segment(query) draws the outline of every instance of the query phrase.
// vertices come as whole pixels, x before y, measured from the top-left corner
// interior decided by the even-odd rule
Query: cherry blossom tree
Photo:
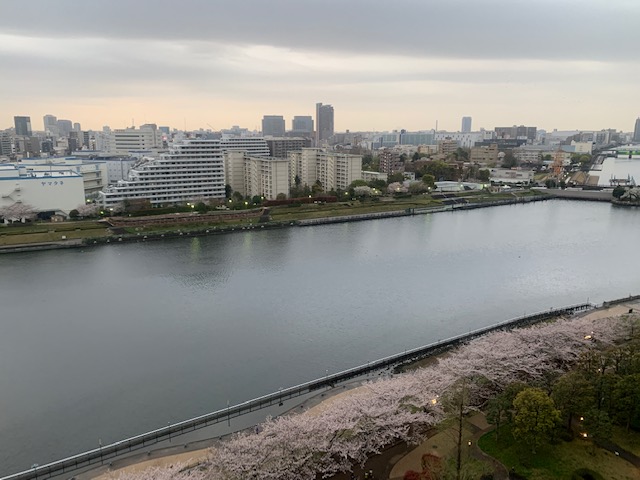
[[[34,219],[37,213],[34,207],[30,205],[21,203],[22,202],[16,202],[14,204],[0,208],[0,217],[4,218],[5,221],[12,222],[20,222]]]
[[[76,209],[78,212],[79,216],[84,217],[92,217],[97,215],[99,211],[99,206],[93,202],[88,204],[83,204],[79,205]]]
[[[330,405],[319,413],[312,411],[267,419],[257,433],[242,432],[212,448],[207,462],[202,467],[206,472],[206,478],[229,480],[251,479],[278,480],[313,478],[319,473],[325,477],[351,470],[355,464],[364,465],[367,459],[398,440],[416,444],[421,441],[429,428],[441,422],[446,416],[442,399],[448,398],[464,378],[466,408],[480,407],[515,382],[534,384],[542,381],[550,375],[564,373],[579,362],[585,352],[593,348],[593,337],[604,347],[628,336],[631,323],[617,318],[593,319],[583,317],[562,319],[526,328],[496,331],[475,339],[440,357],[435,365],[394,376],[366,382],[348,395],[334,399]],[[158,480],[174,478],[165,472]]]

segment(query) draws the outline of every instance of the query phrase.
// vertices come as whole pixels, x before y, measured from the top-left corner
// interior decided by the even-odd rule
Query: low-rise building
[[[35,158],[23,159],[21,163],[30,171],[37,172],[46,172],[71,170],[82,176],[85,198],[92,199],[97,197],[99,192],[103,190],[108,184],[107,179],[107,162],[100,160],[79,158],[74,156],[69,156],[65,157]]]
[[[366,171],[362,171],[362,180],[369,182],[376,180],[382,180],[386,182],[388,178],[388,176],[386,173],[382,172]]]
[[[2,164],[0,168],[0,207],[7,207],[19,203],[32,208],[37,212],[58,212],[68,215],[70,211],[85,203],[83,176],[71,168],[53,168],[49,171],[43,171],[19,164]]]
[[[480,146],[472,147],[470,151],[470,162],[484,165],[491,164],[495,164],[498,160],[498,149],[497,144],[492,144],[487,146]]]
[[[494,168],[490,170],[490,180],[492,183],[513,185],[527,185],[533,182],[534,177],[534,173],[532,170],[512,169]]]

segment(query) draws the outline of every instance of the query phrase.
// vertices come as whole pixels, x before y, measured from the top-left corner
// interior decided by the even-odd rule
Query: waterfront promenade
[[[438,354],[493,331],[531,325],[545,320],[562,316],[569,316],[594,309],[594,305],[584,303],[536,313],[501,322],[441,341],[384,358],[303,384],[288,388],[236,405],[143,434],[108,445],[46,465],[38,466],[26,471],[4,477],[0,480],[24,480],[52,478],[90,467],[97,464],[104,465],[129,455],[137,450],[145,449],[164,441],[178,441],[177,437],[214,424],[226,421],[230,424],[231,420],[251,412],[275,405],[283,406],[284,401],[290,400],[325,389],[333,388],[380,371],[384,369],[393,368]],[[609,301],[606,308],[639,300],[640,296]],[[196,443],[190,447],[200,446]]]
[[[196,465],[206,460],[209,447],[214,446],[218,439],[212,439],[192,444],[177,445],[173,447],[160,449],[118,460],[109,465],[105,465],[76,476],[77,480],[87,480],[91,479],[106,480],[114,473],[136,473],[154,467],[169,467],[179,465]],[[380,455],[368,462],[363,471],[374,470],[375,478],[382,479],[399,480],[407,470],[421,471],[421,457],[426,453],[442,457],[451,454],[455,446],[452,440],[452,432],[440,431],[428,436],[419,446],[412,448],[390,447]],[[333,403],[345,397],[366,391],[365,387],[361,387],[359,379],[340,389],[333,389],[308,399],[288,411],[294,414],[304,412],[308,415],[318,415],[331,408]],[[494,479],[508,479],[507,470],[498,462],[482,453],[477,446],[477,440],[485,433],[492,429],[482,414],[477,414],[465,421],[464,436],[464,443],[471,442],[469,454],[488,463],[494,470]],[[638,310],[640,306],[640,296],[617,299],[591,309],[577,310],[570,314],[593,320],[622,315],[631,309]],[[340,474],[337,478],[349,478]]]

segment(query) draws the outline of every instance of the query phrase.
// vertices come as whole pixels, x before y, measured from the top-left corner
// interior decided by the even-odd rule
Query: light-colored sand
[[[600,319],[608,317],[621,316],[619,315],[627,314],[630,308],[634,308],[634,312],[637,308],[637,304],[622,304],[610,307],[606,309],[602,309],[596,310],[585,315],[584,318],[591,320]]]

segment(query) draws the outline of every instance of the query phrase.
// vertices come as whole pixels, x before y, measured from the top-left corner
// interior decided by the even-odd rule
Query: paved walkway
[[[409,470],[422,471],[422,464],[421,459],[424,454],[431,454],[442,458],[456,454],[457,430],[454,426],[430,437],[396,462],[387,478],[394,480],[402,479],[405,472]],[[508,471],[500,462],[482,452],[477,444],[480,437],[494,428],[488,424],[484,413],[478,413],[466,419],[463,424],[463,438],[462,443],[466,451],[463,451],[463,458],[473,457],[478,460],[488,463],[491,467],[496,480],[509,480]]]

